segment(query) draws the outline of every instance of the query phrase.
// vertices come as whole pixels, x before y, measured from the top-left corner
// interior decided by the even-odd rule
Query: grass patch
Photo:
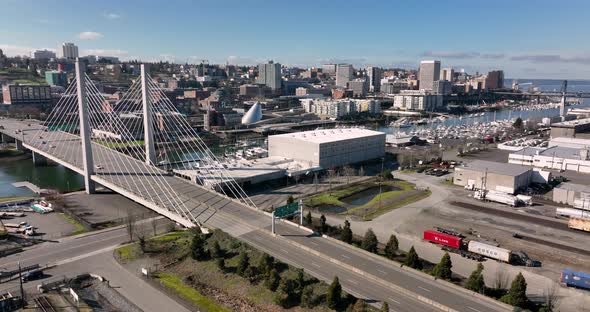
[[[187,285],[177,276],[173,274],[169,273],[158,273],[157,279],[166,287],[176,292],[177,294],[193,303],[198,307],[210,312],[218,311],[229,312],[231,311],[218,305],[214,302],[201,294],[193,288]]]
[[[135,244],[131,244],[120,247],[118,247],[115,251],[120,259],[127,261],[131,261],[137,258],[138,253],[137,251],[137,247],[139,247]]]
[[[133,140],[135,141],[119,142],[101,141],[97,141],[97,143],[110,148],[122,148],[132,146],[139,146],[144,144],[144,140]]]
[[[330,193],[330,191],[320,194],[311,197],[304,200],[305,205],[311,207],[322,205],[343,205],[345,204],[338,199],[340,199],[368,189],[377,185],[371,182],[366,182],[349,185],[343,188],[333,189]]]
[[[392,204],[388,205],[385,205],[380,209],[373,210],[362,217],[366,221],[371,220],[376,217],[387,212],[404,206],[420,200],[429,197],[431,193],[430,189],[425,191],[421,191],[420,193],[409,196]]]
[[[74,226],[76,229],[69,235],[76,235],[81,234],[87,232],[87,231],[86,227],[85,227],[77,221],[72,218],[66,214],[64,213],[60,213],[64,219]]]
[[[157,236],[155,236],[149,239],[150,242],[158,242],[162,243],[176,240],[182,236],[185,235],[186,231],[174,231],[176,232],[172,232]]]

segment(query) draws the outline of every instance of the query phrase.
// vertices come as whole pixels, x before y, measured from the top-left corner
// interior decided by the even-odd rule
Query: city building
[[[66,72],[58,71],[46,71],[45,73],[45,77],[46,81],[49,85],[67,87],[68,83],[68,79],[67,74]]]
[[[33,56],[35,60],[41,60],[45,59],[46,60],[51,59],[55,59],[56,58],[56,54],[52,51],[46,50],[37,50],[33,52]]]
[[[261,84],[271,88],[271,90],[275,91],[281,89],[281,83],[282,79],[281,72],[281,64],[272,62],[274,61],[270,61],[264,64],[259,64],[258,68],[259,70],[259,75],[257,80],[257,84]]]
[[[327,117],[335,119],[350,115],[361,113],[377,114],[381,112],[380,102],[376,100],[343,99],[337,100],[313,99],[309,98],[307,99],[301,99],[300,101],[305,112],[315,114],[321,117]]]
[[[434,94],[443,95],[448,95],[452,93],[452,85],[450,81],[444,80],[438,80],[433,82],[433,88],[432,90]]]
[[[120,62],[118,57],[110,56],[97,56],[96,58],[97,62],[115,63],[119,63]]]
[[[366,72],[367,70],[368,84],[370,93],[371,92],[379,92],[380,90],[383,73],[382,69],[378,67],[367,67]]]
[[[559,203],[563,204],[567,204],[577,208],[581,208],[585,209],[590,210],[590,186],[565,182],[562,182],[552,190],[553,196],[553,201]]]
[[[59,49],[58,50],[60,53],[60,57],[69,60],[74,60],[79,57],[79,55],[78,46],[72,43],[63,43]]]
[[[322,66],[322,72],[327,75],[335,75],[336,73],[336,64],[325,64],[323,65]]]
[[[424,90],[403,90],[399,94],[394,95],[394,101],[393,108],[400,110],[427,111],[434,111],[443,107],[443,95],[433,94]]]
[[[309,167],[319,166],[322,168],[327,169],[379,158],[385,156],[385,134],[381,132],[357,128],[350,128],[348,129],[331,129],[308,131],[277,135],[272,135],[268,137],[268,149],[269,157],[277,156],[295,160],[304,163],[309,163]]]
[[[262,88],[260,85],[250,84],[243,84],[245,85],[240,85],[239,90],[239,94],[240,96],[249,97],[259,97],[264,96],[263,86]]]
[[[45,105],[51,103],[51,89],[49,85],[4,85],[3,88],[3,98],[4,104],[19,105]]]
[[[498,191],[513,194],[519,190],[527,187],[532,182],[533,172],[531,167],[518,165],[479,160],[476,160],[461,167],[456,167],[455,170],[453,182],[456,185],[465,186],[471,189],[481,189]]]
[[[588,132],[590,131],[590,118],[586,118],[582,119],[578,119],[560,122],[551,124],[551,138],[563,137],[574,138],[581,133]]]
[[[451,68],[443,68],[442,70],[441,68],[440,79],[441,80],[445,80],[451,82],[453,82],[454,78],[454,70]]]
[[[348,82],[352,80],[353,76],[353,69],[352,65],[348,64],[338,64],[336,68],[336,87],[347,88],[348,86]]]
[[[262,118],[262,110],[261,106],[259,102],[256,102],[243,116],[241,119],[241,123],[245,125],[248,125],[256,122],[261,120]]]
[[[502,70],[494,70],[496,71],[492,71],[488,72],[486,79],[485,85],[486,89],[493,90],[498,89],[502,89],[504,85],[504,74]]]
[[[440,68],[441,64],[440,61],[434,60],[428,60],[426,61],[421,61],[419,69],[419,88],[422,90],[426,90],[430,91],[433,89],[433,85],[434,81],[440,80]]]
[[[382,82],[381,84],[380,91],[385,94],[395,94],[400,93],[401,90],[406,90],[410,89],[408,82],[397,81],[391,82],[392,81],[388,81],[386,82]]]
[[[348,83],[348,88],[353,91],[352,92],[354,97],[365,97],[369,91],[369,85],[366,79],[364,78],[358,78],[353,80]]]
[[[560,170],[565,170],[586,173],[590,173],[590,163],[589,150],[586,148],[579,148],[559,146],[554,146],[544,149],[527,147],[509,154],[508,162],[512,164],[516,164],[532,166],[539,168],[546,168]]]

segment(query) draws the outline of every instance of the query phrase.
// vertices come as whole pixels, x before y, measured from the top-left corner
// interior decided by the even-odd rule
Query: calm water
[[[17,188],[10,185],[15,182],[28,181],[42,188],[55,189],[60,191],[77,190],[83,188],[83,181],[82,176],[62,166],[41,166],[35,167],[32,162],[32,159],[23,159],[25,160],[7,161],[0,161],[0,197],[36,195],[27,188]]]

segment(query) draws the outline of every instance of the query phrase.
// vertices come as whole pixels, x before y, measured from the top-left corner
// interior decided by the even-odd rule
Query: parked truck
[[[516,196],[509,194],[500,192],[492,191],[479,190],[474,193],[474,198],[481,200],[488,201],[496,202],[511,206],[513,207],[518,206],[521,201]]]
[[[560,281],[562,284],[568,287],[574,287],[583,289],[590,290],[590,274],[585,273],[581,272],[577,272],[572,270],[566,269],[561,272]]]

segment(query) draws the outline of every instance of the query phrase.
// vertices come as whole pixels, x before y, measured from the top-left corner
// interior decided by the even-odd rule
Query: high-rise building
[[[487,78],[485,83],[486,87],[486,89],[499,89],[503,88],[504,84],[504,74],[502,70],[494,70],[496,71],[492,71],[488,72]]]
[[[365,97],[367,94],[369,90],[369,86],[366,79],[362,78],[358,78],[353,80],[348,83],[348,88],[352,90],[354,98],[355,97]]]
[[[453,82],[454,70],[451,68],[443,68],[442,70],[441,68],[440,79],[438,80],[445,80],[451,82]]]
[[[70,60],[75,60],[79,55],[78,48],[79,47],[72,43],[63,43],[59,49],[57,50],[61,52],[60,56],[63,58]]]
[[[281,77],[281,63],[274,63],[272,60],[267,63],[263,64],[259,64],[258,68],[259,70],[259,75],[257,81],[258,84],[263,84],[269,87],[274,91],[280,89],[282,80]]]
[[[338,64],[336,68],[336,85],[337,87],[346,88],[349,81],[351,81],[353,76],[353,69],[352,65],[348,64]]]
[[[382,75],[382,69],[377,67],[369,67],[368,66],[367,71],[369,90],[371,92],[378,92],[380,91],[380,87]]]
[[[336,64],[323,64],[322,67],[322,72],[325,74],[330,75],[334,75],[336,72]]]
[[[45,74],[45,78],[48,84],[51,85],[67,87],[68,83],[67,78],[67,74],[66,72],[56,71],[46,71]]]
[[[34,50],[33,56],[35,60],[48,59],[56,58],[56,54],[54,52],[47,50],[36,50],[35,52]]]
[[[427,61],[423,61],[420,63],[419,74],[419,88],[422,90],[433,90],[433,82],[440,79],[440,61],[434,60],[429,60]]]

